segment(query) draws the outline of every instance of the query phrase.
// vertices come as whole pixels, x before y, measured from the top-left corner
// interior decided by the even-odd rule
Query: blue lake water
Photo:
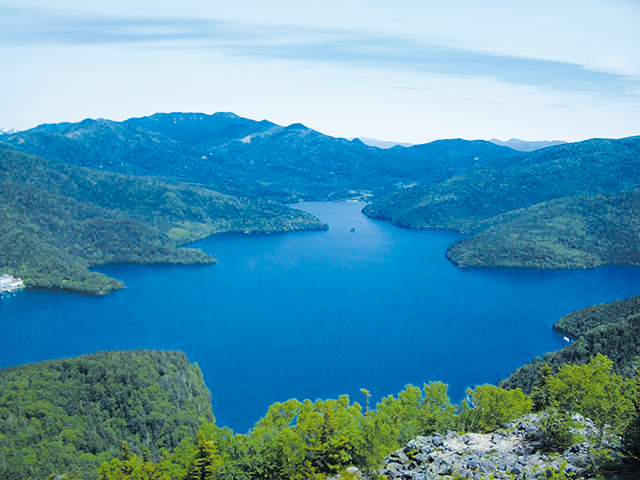
[[[587,271],[540,271],[491,269],[461,270],[444,259],[445,247],[462,236],[453,232],[402,229],[362,216],[360,203],[307,203],[296,206],[315,214],[331,226],[329,231],[263,235],[220,235],[190,245],[214,254],[220,263],[213,266],[142,266],[120,265],[101,267],[100,271],[125,281],[128,288],[100,297],[47,292],[24,291],[0,301],[0,367],[111,349],[178,349],[200,365],[213,397],[213,409],[219,423],[244,433],[264,414],[269,404],[291,398],[333,398],[345,393],[363,404],[360,388],[368,388],[375,399],[398,392],[408,383],[419,385],[434,379],[448,383],[451,398],[459,402],[466,387],[497,381],[536,356],[566,344],[551,328],[556,319],[578,308],[640,294],[640,268],[603,268]]]

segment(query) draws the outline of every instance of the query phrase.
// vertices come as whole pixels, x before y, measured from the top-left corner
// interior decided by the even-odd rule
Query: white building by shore
[[[3,274],[0,278],[0,291],[12,290],[24,287],[24,283],[22,279],[7,274]]]

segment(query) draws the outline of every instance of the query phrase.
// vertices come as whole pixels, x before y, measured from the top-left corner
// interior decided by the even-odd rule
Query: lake
[[[27,290],[0,301],[0,367],[112,349],[178,349],[199,365],[212,395],[217,423],[245,433],[263,414],[271,403],[292,398],[334,398],[343,393],[364,404],[359,388],[368,388],[374,400],[398,392],[408,383],[420,386],[433,379],[448,383],[450,397],[459,402],[466,387],[496,382],[536,356],[567,344],[552,328],[553,323],[568,312],[593,304],[625,298],[640,293],[640,268],[610,267],[586,271],[548,271],[456,268],[443,257],[447,246],[463,236],[455,232],[401,229],[361,215],[362,202],[304,203],[295,206],[318,216],[331,227],[328,231],[256,235],[229,234],[212,237],[191,245],[214,254],[220,263],[212,266],[147,266],[117,265],[101,267],[97,270],[125,281],[128,288],[100,297]]]

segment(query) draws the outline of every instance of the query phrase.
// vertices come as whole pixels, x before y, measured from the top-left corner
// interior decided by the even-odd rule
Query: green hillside
[[[485,229],[475,235],[455,243],[448,248],[446,256],[456,265],[464,267],[542,268],[547,269],[582,268],[592,268],[604,265],[640,265],[640,245],[637,240],[640,229],[640,189],[619,194],[571,197],[542,203],[525,209],[513,211],[496,217],[479,224]]]
[[[602,325],[613,324],[632,316],[640,314],[640,295],[623,300],[615,301],[610,303],[594,305],[571,313],[563,317],[554,324],[554,329],[573,338],[578,338],[587,332]]]
[[[7,480],[44,479],[52,475],[75,474],[75,478],[98,479],[97,470],[102,462],[109,461],[120,454],[123,441],[127,442],[132,451],[151,460],[160,460],[163,451],[173,451],[184,438],[194,437],[201,423],[213,421],[210,392],[205,386],[198,365],[191,365],[185,355],[178,352],[131,351],[127,352],[103,352],[78,357],[0,369],[0,478]]]
[[[87,293],[104,293],[123,286],[122,282],[88,270],[90,266],[111,263],[214,263],[215,258],[198,250],[178,248],[176,246],[222,232],[271,232],[328,228],[313,216],[272,202],[239,199],[208,190],[182,185],[171,185],[154,180],[129,177],[90,170],[5,150],[0,150],[0,210],[3,220],[0,224],[0,272],[22,277],[26,286],[52,288]]]
[[[580,195],[590,195],[615,193],[640,187],[640,136],[617,140],[595,139],[582,142],[551,147],[539,151],[510,158],[508,162],[487,161],[482,169],[475,169],[437,184],[406,189],[375,201],[362,211],[370,217],[389,220],[395,225],[417,228],[434,228],[451,229],[469,233],[480,231],[483,227],[482,222],[498,215],[555,199]]]
[[[185,179],[192,179],[202,176],[216,177],[208,163],[203,162],[199,151],[194,150],[188,145],[174,141],[163,135],[141,129],[135,126],[107,120],[95,120],[87,119],[81,122],[45,125],[9,136],[0,143],[0,147],[18,151],[69,164],[129,175],[152,175]]]

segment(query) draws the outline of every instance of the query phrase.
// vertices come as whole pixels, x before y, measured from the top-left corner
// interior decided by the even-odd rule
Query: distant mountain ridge
[[[136,126],[149,131],[160,133],[176,141],[192,146],[199,146],[205,148],[212,148],[233,140],[243,139],[279,126],[271,122],[264,120],[260,122],[240,117],[230,112],[221,112],[209,115],[199,113],[158,113],[147,117],[133,118],[126,120],[122,123]]]
[[[89,119],[76,123],[47,124],[3,138],[0,146],[73,164],[120,173],[136,175],[151,175],[196,183],[230,194],[290,202],[302,200],[335,200],[349,198],[364,198],[394,190],[398,184],[428,183],[443,180],[486,161],[495,161],[517,154],[515,150],[483,141],[445,140],[404,148],[382,149],[366,145],[362,142],[330,137],[299,124],[284,127],[265,120],[259,122],[240,117],[230,112],[222,112],[211,115],[196,113],[161,113],[119,122]]]
[[[566,144],[567,142],[558,140],[550,141],[526,141],[514,138],[512,138],[505,142],[494,138],[488,141],[497,145],[506,146],[514,149],[515,150],[526,152],[531,152],[540,149],[558,145]]]
[[[387,141],[378,140],[373,138],[365,137],[357,137],[357,139],[367,145],[385,149],[396,147],[398,146],[403,147],[407,147],[414,146],[414,143],[401,142]],[[355,138],[346,138],[351,141]]]

